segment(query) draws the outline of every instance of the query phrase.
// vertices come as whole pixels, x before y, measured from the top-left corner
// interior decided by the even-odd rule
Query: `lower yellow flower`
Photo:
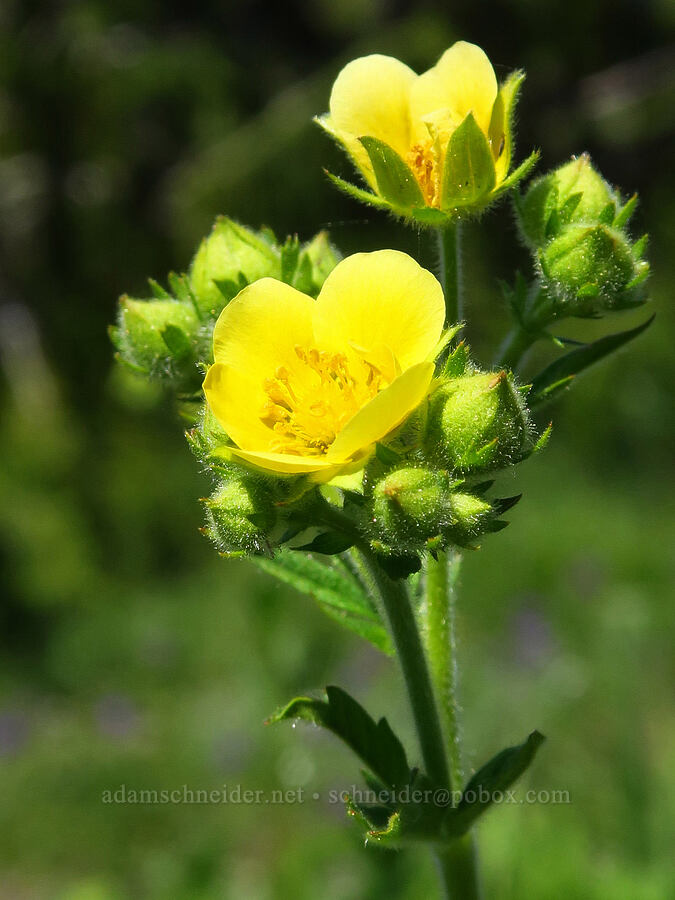
[[[355,59],[341,70],[332,88],[329,113],[316,121],[344,146],[374,193],[368,193],[331,175],[338,187],[372,205],[388,208],[401,215],[423,223],[440,225],[469,212],[478,212],[524,177],[536,160],[536,153],[509,176],[512,153],[512,113],[524,73],[516,71],[499,87],[492,65],[481,48],[461,40],[448,49],[433,68],[419,76],[398,59],[377,54]]]
[[[403,252],[385,250],[352,255],[339,263],[326,280],[316,300],[273,278],[264,278],[244,288],[221,313],[214,330],[214,362],[203,385],[209,406],[234,444],[228,452],[257,467],[279,473],[313,473],[323,481],[364,462],[375,444],[401,424],[426,396],[433,374],[433,355],[440,338],[446,310],[442,290],[436,278]]]

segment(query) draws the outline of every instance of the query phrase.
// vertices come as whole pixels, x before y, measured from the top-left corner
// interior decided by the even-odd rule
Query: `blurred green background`
[[[489,898],[655,899],[670,896],[675,726],[671,705],[674,512],[672,479],[675,193],[672,169],[675,116],[675,6],[668,0],[518,0],[490,3],[383,0],[296,0],[282,4],[205,0],[195,8],[153,0],[79,0],[75,2],[5,0],[0,7],[0,564],[2,575],[0,690],[0,898],[15,900],[362,898],[433,896],[435,874],[424,853],[387,854],[366,848],[327,792],[359,782],[358,766],[336,742],[310,728],[263,728],[263,718],[296,693],[338,682],[408,735],[412,733],[400,683],[391,664],[326,619],[308,599],[281,588],[247,564],[221,561],[198,532],[207,484],[188,452],[170,400],[115,368],[106,333],[120,292],[144,295],[145,278],[184,268],[217,213],[306,238],[326,226],[343,251],[396,246],[433,261],[424,238],[335,194],[320,169],[350,174],[348,164],[309,120],[326,109],[331,83],[345,61],[368,52],[389,52],[422,72],[458,37],[482,44],[500,75],[521,66],[529,73],[519,111],[519,148],[542,147],[540,171],[586,149],[608,179],[642,198],[635,229],[650,230],[655,324],[637,343],[590,373],[552,413],[556,427],[548,450],[502,481],[506,492],[525,491],[508,529],[465,560],[459,618],[466,743],[475,764],[538,727],[550,738],[520,789],[569,790],[570,804],[512,805],[490,812],[479,829],[485,881]],[[468,232],[469,340],[485,362],[508,323],[495,281],[529,262],[514,237],[507,203]],[[267,790],[303,787],[323,799],[286,805],[105,804],[106,789],[217,789],[236,786]],[[581,338],[641,321],[642,312],[571,328]]]

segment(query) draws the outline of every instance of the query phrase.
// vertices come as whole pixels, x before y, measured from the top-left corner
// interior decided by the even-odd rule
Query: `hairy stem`
[[[426,568],[426,603],[424,608],[426,645],[432,679],[438,698],[448,753],[451,782],[454,789],[460,789],[464,781],[462,764],[460,730],[457,696],[457,672],[455,622],[455,589],[461,562],[461,555],[455,551],[439,552],[437,560],[428,558]]]
[[[463,316],[462,261],[462,227],[459,222],[442,228],[437,229],[438,243],[440,262],[440,280],[444,292],[446,307],[446,325],[450,325],[460,322]]]
[[[371,575],[383,605],[389,624],[393,640],[402,669],[422,754],[426,774],[437,786],[451,788],[441,724],[421,639],[405,583],[400,580],[392,580],[384,571],[371,551],[361,548],[361,556]]]

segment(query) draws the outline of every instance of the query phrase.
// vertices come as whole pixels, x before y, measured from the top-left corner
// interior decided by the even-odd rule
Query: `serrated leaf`
[[[327,686],[325,701],[306,697],[297,697],[267,720],[269,724],[300,718],[330,730],[343,741],[386,786],[393,789],[405,786],[410,781],[410,771],[403,746],[390,727],[386,719],[382,718],[376,723],[360,704],[345,691],[335,686]]]
[[[372,599],[346,568],[342,561],[334,557],[323,562],[298,551],[283,550],[277,553],[273,559],[251,558],[259,568],[299,591],[314,598],[325,613],[348,629],[367,640],[386,655],[393,655],[393,649],[389,634]]]
[[[483,766],[469,781],[463,791],[459,804],[455,807],[447,810],[442,829],[448,837],[458,836],[466,832],[473,822],[493,804],[496,795],[501,794],[515,782],[526,770],[534,759],[538,749],[545,739],[539,731],[533,731],[523,744],[504,749]]]
[[[371,192],[360,188],[325,170],[324,171],[329,179],[340,191],[353,198],[379,209],[391,210],[391,204],[382,198]]]
[[[603,337],[596,341],[579,347],[553,362],[533,379],[529,405],[532,409],[551,399],[553,392],[558,393],[560,388],[569,386],[571,380],[584,370],[637,337],[647,329],[655,317],[651,316],[647,321],[632,329]]]
[[[448,144],[443,172],[441,202],[441,208],[445,210],[476,203],[494,188],[496,179],[494,160],[486,137],[477,124],[472,113],[469,113],[461,124],[453,133]]]
[[[370,159],[377,182],[379,193],[395,207],[406,208],[424,206],[424,198],[418,183],[412,171],[400,156],[386,143],[376,138],[367,136],[359,138]]]

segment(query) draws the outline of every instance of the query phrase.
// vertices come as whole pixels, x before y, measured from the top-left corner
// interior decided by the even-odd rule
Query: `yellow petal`
[[[356,59],[343,68],[333,86],[330,99],[330,116],[321,124],[344,142],[358,166],[374,186],[374,178],[368,154],[357,139],[363,136],[371,136],[385,142],[405,158],[410,146],[408,90],[417,76],[410,68],[395,58],[375,54]]]
[[[327,481],[345,467],[334,461],[329,461],[324,457],[304,457],[287,454],[281,454],[258,451],[249,451],[234,447],[229,449],[229,453],[242,459],[259,468],[279,473],[292,474],[299,474],[317,472],[321,474],[323,480],[325,475]]]
[[[250,373],[259,374],[261,380],[272,375],[275,367],[282,365],[297,365],[298,361],[294,349],[296,345],[306,346],[313,344],[312,319],[315,303],[309,296],[273,278],[263,278],[246,287],[226,306],[215,325],[213,339],[215,361]]]
[[[315,302],[308,296],[283,283],[271,278],[264,278],[243,289],[221,313],[214,330],[214,356],[216,363],[208,371],[204,386],[207,401],[228,435],[242,448],[252,448],[269,445],[270,431],[260,420],[260,414],[268,398],[264,391],[265,380],[274,376],[277,367],[284,366],[291,371],[301,365],[295,350],[296,345],[309,346],[313,344],[312,318]]]
[[[267,399],[262,388],[262,380],[254,375],[221,363],[214,363],[208,370],[203,387],[208,404],[229,437],[241,447],[252,448],[269,445],[271,433],[269,428],[264,425],[259,416]]]
[[[492,65],[483,50],[474,44],[461,41],[449,48],[431,70],[420,77],[411,90],[411,113],[418,117],[431,113],[440,108],[448,108],[461,122],[471,110],[480,128],[487,134],[498,88],[495,74]]]
[[[357,413],[352,418],[338,435],[326,454],[326,461],[333,462],[349,459],[358,453],[367,450],[372,444],[381,439],[403,422],[406,417],[420,404],[426,395],[433,376],[434,366],[429,362],[422,362],[408,369],[390,385],[378,394]]]
[[[360,356],[367,356],[368,350],[380,355],[382,346],[390,348],[403,371],[431,354],[441,334],[445,313],[445,306],[441,287],[436,278],[405,253],[392,250],[383,250],[370,253],[359,253],[343,259],[326,279],[316,303],[314,319],[314,331],[318,345],[344,352],[346,348],[358,347]]]

